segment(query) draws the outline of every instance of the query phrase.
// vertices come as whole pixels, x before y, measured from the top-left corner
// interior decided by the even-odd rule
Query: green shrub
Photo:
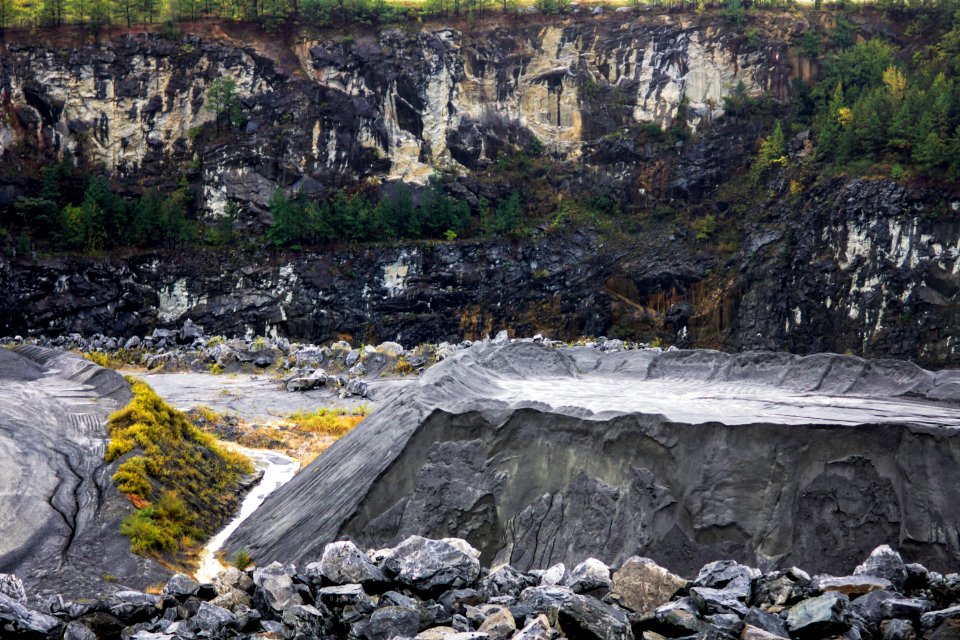
[[[243,570],[247,569],[252,563],[252,558],[249,552],[245,549],[239,549],[232,556],[230,562],[231,565],[238,569]]]
[[[696,219],[690,224],[695,234],[695,238],[699,241],[705,241],[709,239],[715,231],[717,225],[715,217],[711,214],[706,215]]]
[[[135,553],[142,555],[165,552],[174,552],[177,548],[177,541],[165,527],[153,519],[148,509],[142,509],[131,514],[122,521],[120,529],[121,534],[130,538],[131,550]]]
[[[758,154],[751,168],[751,179],[755,182],[759,182],[768,170],[775,166],[785,166],[787,162],[785,140],[781,122],[777,120],[772,133],[762,140]]]

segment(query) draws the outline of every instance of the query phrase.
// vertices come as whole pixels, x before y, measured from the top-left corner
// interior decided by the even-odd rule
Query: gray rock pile
[[[81,640],[110,637],[138,640],[269,637],[290,640],[341,638],[368,640],[411,638],[422,640],[548,640],[561,637],[605,640],[692,638],[756,640],[828,638],[902,640],[955,638],[960,624],[960,574],[941,575],[916,564],[905,564],[898,553],[885,545],[877,548],[850,576],[811,576],[796,568],[766,574],[730,560],[708,563],[693,580],[683,579],[648,559],[633,557],[614,570],[592,557],[569,569],[560,563],[546,570],[523,573],[507,565],[482,570],[478,551],[461,539],[432,540],[414,535],[393,548],[365,553],[346,540],[327,545],[321,559],[302,570],[276,563],[243,572],[232,568],[219,575],[212,584],[199,584],[184,575],[174,576],[157,596],[126,590],[85,603],[69,603],[55,596],[42,611],[26,606],[23,588],[15,577],[0,575],[0,636]]]
[[[468,340],[457,343],[424,344],[408,349],[394,341],[356,347],[343,340],[324,345],[297,343],[287,339],[261,336],[229,339],[218,335],[208,335],[203,328],[188,319],[180,329],[156,329],[147,336],[118,337],[95,334],[89,337],[72,333],[51,338],[43,337],[25,339],[19,336],[0,339],[0,345],[29,344],[49,348],[70,349],[85,353],[103,353],[122,363],[144,366],[151,371],[192,371],[196,372],[279,371],[286,390],[293,392],[327,388],[344,395],[367,396],[367,385],[363,380],[389,374],[419,374],[429,366],[471,346],[473,342]],[[645,348],[649,345],[601,337],[584,344],[606,353]],[[538,336],[511,341],[506,331],[501,331],[492,340],[496,345],[511,342],[533,342],[559,347],[565,343]]]

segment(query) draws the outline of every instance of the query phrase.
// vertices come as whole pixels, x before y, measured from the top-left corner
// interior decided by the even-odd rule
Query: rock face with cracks
[[[16,571],[31,591],[80,595],[99,590],[115,590],[122,584],[143,588],[170,574],[166,570],[129,552],[129,540],[119,535],[120,521],[131,509],[128,500],[117,491],[111,479],[116,466],[105,463],[102,457],[108,440],[105,427],[107,416],[130,400],[129,386],[120,374],[102,368],[74,354],[36,347],[21,347],[14,350],[0,349],[0,542],[0,571]]]
[[[412,536],[463,537],[479,550],[481,562],[503,561],[525,571],[590,557],[615,566],[635,555],[649,557],[677,573],[690,573],[705,562],[724,556],[767,568],[803,565],[817,571],[851,570],[874,547],[888,542],[908,557],[939,569],[951,566],[957,551],[959,487],[942,481],[960,460],[960,409],[935,401],[951,378],[901,362],[875,361],[825,354],[807,357],[762,353],[732,355],[702,351],[604,353],[591,348],[550,349],[529,341],[509,344],[479,343],[430,369],[271,497],[227,542],[230,549],[247,548],[258,561],[298,562],[320,555],[326,541],[347,537],[362,547],[379,547]],[[719,566],[708,589],[753,578]],[[725,602],[714,593],[703,591],[702,602]]]

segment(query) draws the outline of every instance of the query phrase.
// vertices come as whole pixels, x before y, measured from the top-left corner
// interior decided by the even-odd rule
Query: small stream
[[[215,576],[226,568],[217,558],[217,552],[221,550],[225,542],[238,526],[256,510],[271,493],[292,479],[299,468],[299,462],[287,456],[274,451],[232,447],[251,458],[257,467],[263,470],[263,478],[243,499],[239,513],[219,532],[204,547],[195,577],[197,581],[202,583],[212,581]]]

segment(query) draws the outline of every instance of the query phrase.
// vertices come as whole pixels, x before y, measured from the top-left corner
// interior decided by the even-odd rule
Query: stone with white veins
[[[392,554],[383,563],[383,570],[401,582],[419,590],[430,590],[438,588],[458,588],[468,586],[476,581],[480,573],[479,552],[463,540],[452,538],[432,540],[417,536],[411,536],[395,547]]]
[[[273,562],[266,567],[258,568],[254,571],[253,578],[256,587],[254,597],[254,601],[261,612],[279,614],[285,609],[294,605],[303,604],[302,598],[294,587],[292,580],[294,570],[277,562]]]
[[[599,589],[608,590],[611,585],[610,568],[604,563],[594,558],[589,558],[574,567],[564,579],[563,584],[571,588],[577,593]]]
[[[335,584],[378,582],[383,582],[385,577],[381,569],[350,541],[342,541],[329,544],[325,548],[319,564],[313,562],[304,569],[307,575],[319,574]]]

